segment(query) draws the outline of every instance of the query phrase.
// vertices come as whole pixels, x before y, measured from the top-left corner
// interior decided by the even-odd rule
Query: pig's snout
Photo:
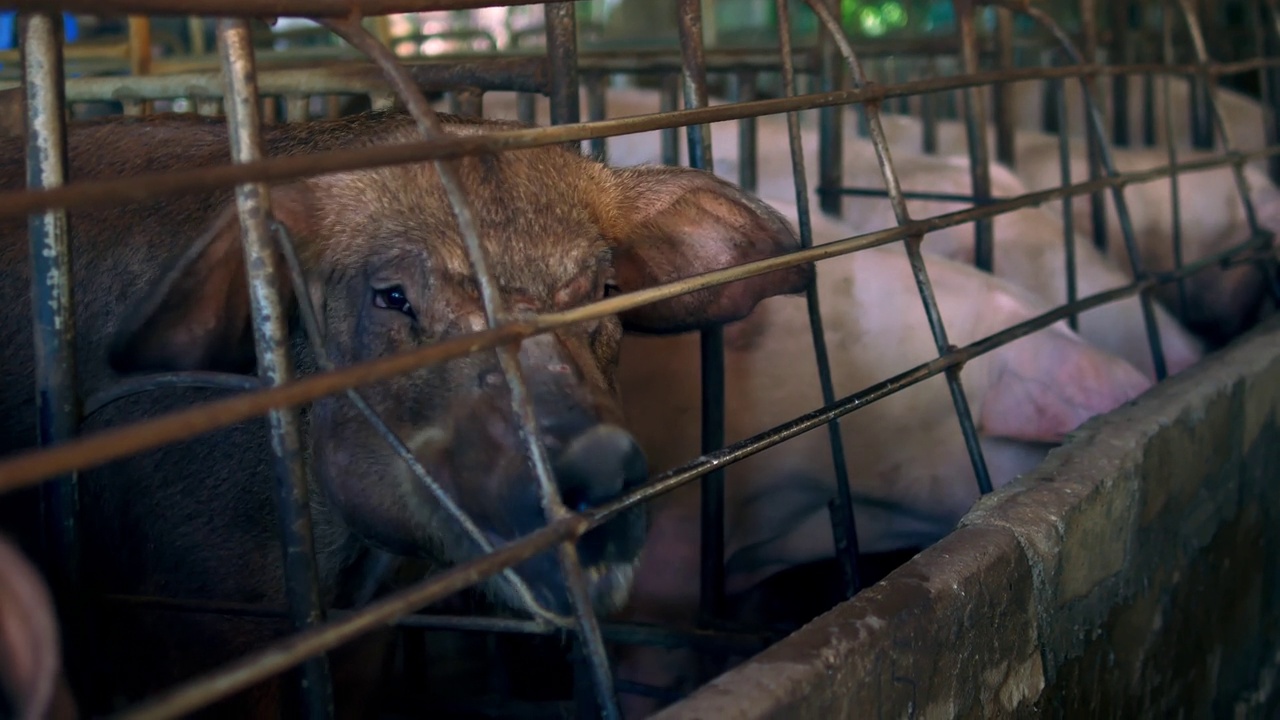
[[[629,488],[641,483],[647,476],[647,463],[643,452],[631,434],[614,425],[600,423],[573,439],[555,459],[554,470],[564,504],[571,510],[581,511],[613,499]]]

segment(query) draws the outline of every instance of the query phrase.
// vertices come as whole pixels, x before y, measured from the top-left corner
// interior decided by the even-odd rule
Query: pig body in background
[[[1263,274],[1252,265],[1239,265],[1226,269],[1212,266],[1186,279],[1187,305],[1184,311],[1178,302],[1178,287],[1172,283],[1161,286],[1156,293],[1191,329],[1216,342],[1225,342],[1249,327],[1266,298]],[[1222,167],[1183,174],[1178,179],[1179,218],[1182,230],[1183,262],[1191,262],[1229,249],[1249,239],[1250,229],[1231,167]],[[1170,178],[1126,185],[1124,192],[1136,242],[1145,270],[1170,271],[1175,268]],[[1044,143],[1027,147],[1019,161],[1019,173],[1033,190],[1061,186],[1059,150]],[[1280,193],[1266,175],[1250,167],[1244,168],[1260,227],[1265,230],[1280,231]],[[1115,150],[1114,161],[1118,172],[1132,172],[1168,165],[1167,152],[1159,149]],[[1132,276],[1131,267],[1111,193],[1106,194],[1107,254]],[[1093,224],[1090,200],[1082,197],[1072,203],[1074,222],[1081,232],[1092,238]],[[1082,147],[1071,156],[1071,176],[1073,183],[1088,179],[1088,162]],[[1204,153],[1182,153],[1179,162],[1204,157]],[[1045,209],[1061,214],[1061,202],[1046,203]]]
[[[930,544],[947,534],[979,494],[944,377],[936,376],[843,417],[841,423],[861,551],[871,553]],[[1110,410],[1143,392],[1150,384],[1134,366],[1092,347],[1060,323],[966,363],[961,376],[996,488],[1038,465],[1048,448],[1089,417]],[[730,466],[725,473],[727,592],[740,592],[780,570],[833,554],[827,503],[836,495],[827,432],[820,428]],[[836,396],[843,397],[938,356],[904,251],[900,243],[818,263],[818,285]],[[779,298],[763,302],[752,316],[726,329],[726,440],[733,443],[822,406],[805,301]],[[662,338],[627,337],[618,377],[630,426],[649,456],[655,473],[678,465],[699,455],[698,337],[686,335]],[[696,482],[656,501],[650,535],[627,616],[638,621],[691,624],[698,601],[699,489]],[[930,261],[930,277],[952,344],[965,345],[1043,312],[1046,304],[1019,288],[970,267],[936,258]],[[628,647],[619,666],[619,677],[664,686],[690,670],[688,652]],[[815,244],[845,237],[850,230],[822,216],[815,216]],[[626,695],[631,717],[651,709],[650,702]]]
[[[573,307],[605,295],[778,253],[797,246],[793,232],[775,211],[707,173],[669,168],[613,169],[555,147],[466,159],[459,169],[498,286],[512,308],[542,311]],[[257,419],[81,474],[84,591],[284,606],[275,478],[265,420]],[[230,189],[111,208],[70,211],[78,379],[81,398],[111,386],[118,372],[181,370],[253,371],[255,363],[239,224]],[[439,180],[428,163],[328,175],[272,188],[272,213],[294,238],[330,357],[339,366],[385,356],[484,327],[482,307]],[[526,340],[519,354],[560,488],[569,505],[601,503],[647,477],[642,452],[624,430],[612,375],[624,326],[651,332],[679,331],[745,316],[762,296],[803,289],[813,269],[799,267]],[[315,401],[301,414],[323,605],[356,607],[382,585],[369,559],[387,552],[436,567],[469,560],[480,552],[348,401],[340,395]],[[483,531],[498,545],[541,526],[543,511],[493,352],[483,352],[361,388],[361,393]],[[227,661],[290,629],[287,622],[103,606],[100,681],[114,696],[80,699],[91,712],[102,712]],[[132,175],[228,162],[229,144],[223,121],[189,115],[72,124],[68,134],[71,175],[77,179],[126,181]],[[0,327],[3,341],[0,456],[29,447],[36,438],[26,218],[0,223],[0,303],[10,309]],[[400,142],[420,137],[413,122],[400,112],[264,128],[264,152],[273,156]],[[588,534],[578,543],[593,602],[602,613],[624,601],[644,534],[644,515],[635,512]],[[131,395],[90,416],[85,431],[153,416],[221,395],[217,391],[182,388]],[[371,711],[360,685],[377,681],[380,655],[341,663],[343,653],[378,652],[377,635],[334,654],[339,714]],[[539,601],[554,611],[568,610],[568,599],[552,552],[516,567]],[[246,717],[279,711],[281,683],[271,681],[209,711],[220,716]],[[1,142],[5,190],[17,189],[24,178],[21,142]],[[0,523],[31,533],[22,496],[0,497]],[[296,326],[292,331],[294,361],[304,375],[315,366],[309,342]],[[444,118],[449,133],[473,135],[499,125]],[[521,611],[521,599],[494,582],[494,600]],[[295,318],[297,298],[286,281],[279,290]]]
[[[1263,106],[1258,100],[1228,88],[1217,88],[1216,96],[1235,150],[1250,151],[1267,147]],[[1021,131],[1041,132],[1044,128],[1042,120],[1049,83],[1043,80],[1026,80],[1009,83],[1015,115],[1015,127]],[[1191,148],[1191,83],[1186,77],[1170,77],[1169,82],[1175,144],[1183,148]],[[1139,76],[1125,76],[1128,106],[1129,147],[1138,148],[1143,144],[1143,79]],[[1085,138],[1085,108],[1079,80],[1064,81],[1064,94],[1067,105],[1067,132],[1078,138]],[[1113,76],[1103,75],[1097,77],[1095,98],[1100,99],[1104,118],[1104,131],[1110,138],[1114,127],[1112,100]],[[1156,146],[1163,149],[1166,135],[1164,120],[1164,85],[1162,77],[1155,77],[1153,103]],[[1266,172],[1266,159],[1251,163],[1256,169]],[[1214,129],[1215,149],[1222,146]],[[988,119],[996,117],[991,110]]]
[[[0,716],[21,720],[73,720],[78,712],[62,671],[59,629],[52,599],[40,574],[11,542],[0,536]]]
[[[1042,208],[1025,208],[994,218],[995,274],[1037,293],[1052,303],[1064,303],[1068,297],[1061,220]],[[1079,317],[1081,335],[1092,344],[1129,361],[1154,377],[1154,369],[1139,300],[1130,298],[1090,310]],[[972,186],[967,155],[930,155],[895,151],[893,159],[903,190],[968,195]],[[768,201],[793,202],[795,197],[785,115],[758,118],[758,186],[755,193]],[[1080,233],[1073,240],[1077,258],[1077,285],[1079,297],[1129,284],[1130,278]],[[1164,307],[1154,308],[1170,373],[1176,373],[1195,363],[1203,353],[1199,342]],[[847,195],[843,199],[843,226],[854,235],[897,226],[891,205],[885,197]],[[882,189],[884,185],[872,144],[849,135],[845,142],[844,181],[847,186]],[[628,166],[660,161],[660,140],[657,131],[608,138],[609,162]],[[923,248],[931,254],[973,263],[974,226],[961,224],[926,234]],[[711,124],[714,171],[725,178],[738,178],[736,121]],[[606,95],[609,118],[656,112],[659,106],[656,92],[644,90],[612,90]],[[818,144],[815,113],[801,114],[803,144],[810,192],[817,188]],[[991,169],[993,197],[1010,197],[1028,192],[1021,180],[1007,168],[993,162]],[[964,201],[908,199],[910,215],[918,219],[960,210],[972,204]],[[485,99],[485,112],[500,117],[515,116],[514,93],[496,94]],[[887,126],[900,128],[905,139],[908,124],[887,122]],[[679,145],[682,162],[687,156],[687,146],[682,137]],[[545,114],[548,104],[540,97],[538,111]]]

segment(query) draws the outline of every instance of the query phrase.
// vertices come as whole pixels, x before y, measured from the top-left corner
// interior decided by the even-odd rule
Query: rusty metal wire
[[[415,350],[311,375],[280,386],[248,393],[87,435],[49,449],[25,451],[0,459],[0,491],[16,489],[62,472],[88,469],[141,451],[183,440],[262,415],[272,408],[298,404],[456,358],[479,350],[493,348],[567,325],[616,314],[648,304],[705,288],[892,242],[1059,199],[1167,177],[1168,166],[1160,166],[1026,194],[1015,198],[934,216],[894,228],[868,233],[785,255],[697,275],[684,280],[616,296],[565,311],[509,320],[496,327],[440,342]],[[1190,161],[1178,165],[1185,174],[1280,155],[1280,146],[1256,151]]]
[[[291,587],[291,617],[304,631],[136,708],[125,716],[155,718],[180,716],[304,662],[383,624],[400,621],[415,609],[501,572],[516,581],[511,566],[544,550],[557,549],[574,604],[576,633],[585,643],[598,705],[606,718],[617,715],[600,626],[589,606],[573,543],[581,534],[628,508],[700,477],[718,476],[724,466],[826,424],[831,433],[837,468],[843,468],[837,418],[941,373],[949,387],[982,492],[991,488],[958,372],[966,361],[1077,313],[1132,295],[1141,297],[1158,377],[1164,373],[1149,291],[1271,243],[1257,225],[1242,167],[1250,159],[1280,155],[1280,148],[1235,153],[1212,92],[1208,103],[1225,148],[1220,157],[1179,164],[1171,146],[1170,165],[1128,174],[1116,173],[1087,80],[1100,74],[1194,72],[1204,81],[1229,72],[1280,67],[1280,58],[1211,65],[1186,0],[1180,2],[1199,60],[1190,66],[1134,65],[1118,68],[1079,63],[1080,53],[1048,16],[1023,3],[995,0],[988,3],[1025,13],[1050,30],[1079,66],[1035,71],[1007,70],[908,83],[895,87],[870,87],[857,57],[825,0],[806,0],[826,31],[828,59],[842,57],[858,88],[796,96],[787,22],[780,19],[785,92],[781,99],[708,107],[697,1],[682,3],[681,34],[687,110],[674,113],[448,139],[422,93],[423,85],[348,15],[357,4],[370,15],[415,4],[393,0],[270,0],[250,5],[242,0],[96,0],[94,11],[159,8],[251,15],[306,14],[338,18],[324,23],[374,60],[422,130],[422,143],[266,161],[254,160],[258,97],[248,44],[223,56],[231,88],[225,93],[235,148],[234,165],[138,178],[127,187],[104,182],[0,195],[0,216],[53,211],[236,185],[248,255],[261,258],[267,238],[266,182],[382,164],[435,161],[458,223],[484,302],[489,329],[393,357],[336,370],[321,356],[321,372],[295,381],[263,360],[265,351],[280,351],[279,305],[255,296],[255,313],[278,316],[254,325],[267,388],[0,460],[0,492],[85,468],[271,412],[277,455],[290,467],[285,408],[344,391],[402,457],[412,455],[360,397],[355,387],[482,349],[497,349],[530,458],[537,472],[547,523],[543,529],[352,613],[339,613],[319,625],[318,604]],[[717,332],[705,334],[703,382],[720,383],[704,402],[704,455],[599,508],[573,514],[559,500],[515,353],[521,339],[695,290],[896,241],[904,240],[939,357],[838,401],[831,386],[816,295],[809,289],[810,316],[823,393],[823,408],[723,448],[723,429],[705,429],[723,420],[723,361]],[[710,168],[711,153],[705,123],[787,111],[803,246],[798,252],[603,300],[572,311],[509,318],[487,268],[482,245],[448,161],[465,155],[688,126],[691,165]],[[1090,114],[1090,148],[1105,171],[1085,182],[1007,199],[990,199],[985,130],[977,104],[970,99],[967,128],[973,161],[975,207],[921,220],[911,219],[888,150],[876,103],[889,98],[1021,79],[1079,77]],[[1068,259],[1069,303],[957,350],[949,345],[921,254],[920,242],[926,231],[975,222],[980,259],[990,255],[990,220],[1004,211],[1111,189],[1136,279],[1131,284],[1075,301],[1073,262]],[[809,211],[795,112],[816,107],[833,109],[826,118],[838,118],[841,104],[861,101],[899,226],[814,247],[807,228]],[[1128,184],[1167,176],[1181,173],[1233,166],[1253,237],[1241,246],[1184,265],[1180,253],[1174,273],[1146,273],[1136,253],[1121,190]],[[577,77],[564,74],[577,49],[560,33],[548,61],[521,70],[552,70],[534,91],[553,87],[553,116],[568,122],[577,117]],[[458,620],[454,626],[556,633],[570,622],[560,617],[514,623]],[[712,566],[723,561],[705,534],[713,553],[704,559],[703,603],[713,611],[723,584]],[[247,23],[223,21],[226,41],[247,41]],[[312,685],[310,716],[324,716],[325,689]],[[572,26],[571,6],[548,6],[547,17]],[[975,37],[962,38],[967,70],[976,70]],[[477,7],[496,3],[447,0],[428,9]],[[963,27],[972,30],[969,0],[956,0]],[[309,528],[286,542],[286,550],[308,544]],[[296,467],[289,468],[294,508],[300,507]],[[320,332],[314,316],[302,311],[314,343]],[[285,252],[294,283],[301,283],[301,271]],[[708,481],[704,504],[724,491]],[[62,0],[57,8],[76,9],[83,0]],[[283,524],[305,523],[305,510]],[[778,0],[779,16],[786,17],[787,0]],[[1061,159],[1066,172],[1067,148],[1064,134]],[[306,572],[290,570],[290,585]],[[856,589],[856,569],[845,569]],[[847,531],[856,543],[850,512]]]

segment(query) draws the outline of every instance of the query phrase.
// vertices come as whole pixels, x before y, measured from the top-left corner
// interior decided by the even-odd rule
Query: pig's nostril
[[[626,489],[642,482],[647,475],[647,463],[638,445],[629,433],[613,425],[597,425],[569,441],[556,460],[556,476],[566,506],[574,508],[589,507],[615,498]]]

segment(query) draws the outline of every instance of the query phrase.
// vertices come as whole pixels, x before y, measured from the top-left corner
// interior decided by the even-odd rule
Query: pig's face
[[[465,159],[458,169],[497,285],[511,314],[569,309],[606,296],[785,252],[799,244],[778,213],[707,173],[667,168],[611,169],[557,147]],[[438,176],[430,165],[413,165],[326,176],[272,190],[273,214],[295,237],[331,360],[341,366],[399,353],[486,327],[480,293]],[[623,426],[614,377],[622,329],[673,333],[742,317],[764,296],[801,291],[812,274],[807,266],[684,296],[627,314],[572,326],[523,342],[519,357],[564,504],[576,510],[606,502],[647,478],[645,456]],[[362,388],[361,393],[496,546],[541,527],[545,513],[495,352],[489,350]],[[310,439],[314,470],[340,517],[365,540],[392,552],[460,563],[479,550],[349,401],[338,395],[312,404]],[[254,358],[238,221],[229,207],[122,331],[112,354],[117,370],[249,369]],[[642,511],[631,511],[584,536],[578,546],[598,609],[608,612],[624,601],[646,531]],[[516,568],[546,608],[562,612],[570,607],[554,553],[545,553]],[[411,140],[413,129],[395,115],[377,115],[382,138]],[[482,132],[489,124],[450,124],[454,133]]]

